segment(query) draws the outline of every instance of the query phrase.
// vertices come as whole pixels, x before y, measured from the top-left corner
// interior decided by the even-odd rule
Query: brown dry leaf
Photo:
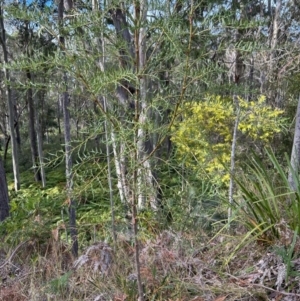
[[[247,286],[251,285],[249,281],[246,279],[231,279],[230,281],[235,284],[241,287],[249,287]]]
[[[52,236],[55,241],[58,241],[59,239],[59,228],[58,227],[56,228],[51,230]]]
[[[125,301],[127,297],[127,295],[125,294],[122,294],[114,296],[114,301]]]
[[[221,296],[217,298],[213,301],[223,301],[228,297],[226,296]]]

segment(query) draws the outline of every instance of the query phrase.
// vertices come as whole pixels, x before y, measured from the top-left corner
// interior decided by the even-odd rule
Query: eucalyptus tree
[[[32,72],[29,68],[25,71],[27,82],[27,97],[26,101],[27,103],[28,119],[28,123],[30,142],[31,153],[32,161],[34,176],[36,182],[40,182],[42,179],[40,170],[39,165],[39,155],[37,141],[36,120],[36,116],[34,100],[33,79]],[[19,22],[18,26],[20,38],[20,45],[23,49],[24,52],[30,61],[34,46],[32,40],[34,39],[33,34],[33,30],[32,26],[28,20],[23,22]],[[24,5],[23,7],[26,9],[29,9]]]
[[[47,33],[40,35],[37,31],[40,25],[37,20],[31,17],[35,14],[40,15],[45,8],[46,1],[41,0],[28,3],[27,2],[8,4],[7,8],[11,30],[14,37],[14,60],[11,65],[11,70],[13,71],[18,83],[16,88],[21,104],[24,97],[25,102],[23,110],[27,108],[27,116],[21,116],[15,122],[16,126],[22,123],[28,122],[28,129],[29,143],[31,152],[32,170],[34,175],[35,181],[42,182],[43,188],[46,185],[43,152],[42,132],[43,128],[41,125],[41,114],[39,111],[42,102],[39,98],[46,92],[41,92],[49,87],[49,79],[45,80],[49,69],[54,68],[44,63],[44,58],[52,54],[54,49],[53,37]],[[46,123],[44,119],[43,123]]]
[[[72,161],[71,138],[70,117],[69,104],[70,100],[70,96],[68,90],[68,78],[67,71],[63,69],[63,92],[61,96],[62,97],[63,109],[64,131],[65,155],[66,177],[66,183],[67,195],[69,206],[70,231],[72,243],[72,252],[74,256],[78,257],[78,240],[77,236],[76,215],[76,204],[74,199],[73,190],[73,180]],[[64,55],[66,45],[64,33],[64,21],[63,17],[64,13],[64,6],[67,12],[73,8],[73,0],[67,1],[61,0],[58,4],[58,15],[59,43],[59,47]]]
[[[11,86],[12,81],[8,67],[9,63],[8,51],[7,46],[7,42],[6,31],[4,23],[4,12],[3,1],[0,4],[0,18],[1,42],[3,53],[4,66],[3,69],[5,77],[6,85],[6,92],[9,114],[9,124],[10,134],[12,149],[12,160],[13,166],[14,182],[14,186],[16,191],[20,189],[20,179],[18,159],[18,147],[15,132],[15,118],[14,101]]]
[[[295,180],[299,171],[300,161],[300,95],[298,98],[298,102],[295,120],[295,129],[293,142],[291,156],[290,166],[288,175],[288,179],[290,187],[293,191],[297,191],[298,188],[296,186],[298,182],[298,181]]]
[[[285,32],[280,34],[285,34],[285,38],[288,42],[289,49],[286,52],[286,55],[291,58],[284,63],[280,68],[278,74],[278,80],[284,81],[287,92],[286,94],[297,103],[296,112],[294,119],[295,124],[294,128],[293,139],[288,177],[290,188],[294,191],[298,190],[296,186],[298,182],[296,179],[298,176],[300,165],[300,100],[299,91],[300,57],[299,47],[300,33],[299,29],[300,23],[300,5],[294,1],[289,1],[287,5],[289,9],[281,19],[285,19],[287,20],[283,23],[288,22],[289,26],[285,26],[281,24],[280,29],[284,26]],[[287,16],[291,17],[293,18],[287,18]]]

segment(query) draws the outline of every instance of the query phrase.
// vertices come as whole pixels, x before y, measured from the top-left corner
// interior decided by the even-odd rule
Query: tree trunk
[[[112,128],[110,131],[113,149],[115,164],[117,179],[117,185],[119,192],[121,202],[125,205],[127,210],[127,202],[129,201],[130,197],[130,191],[129,186],[126,179],[126,161],[123,153],[126,149],[123,149],[123,145],[120,146],[118,142],[115,134]]]
[[[65,155],[66,173],[66,184],[67,194],[69,205],[70,234],[72,243],[72,253],[76,258],[78,255],[78,242],[77,238],[76,215],[76,204],[73,198],[73,176],[72,167],[71,144],[71,135],[70,122],[69,103],[68,82],[67,75],[64,71],[63,77],[64,91],[62,95],[63,112],[64,128]],[[58,10],[58,19],[59,25],[61,30],[63,26],[63,18],[64,0],[60,0]],[[65,45],[65,39],[61,34],[59,41],[62,51],[64,51]],[[70,0],[68,4],[70,8]]]
[[[37,114],[35,122],[36,127],[36,135],[38,150],[38,154],[40,171],[41,179],[43,188],[46,187],[46,179],[44,162],[43,147],[43,142],[41,129],[40,122],[40,118],[38,114]],[[41,93],[41,97],[43,101],[44,95],[44,93]]]
[[[126,158],[125,154],[126,148],[125,143],[119,140],[118,139],[113,126],[109,125],[106,118],[105,124],[106,138],[110,137],[114,156],[116,174],[117,178],[117,186],[119,193],[120,200],[124,207],[125,216],[127,216],[129,210],[130,190],[126,175],[127,173],[126,162]],[[116,92],[118,100],[121,105],[119,110],[120,114],[121,123],[124,122],[125,117],[124,110],[124,104],[128,104],[128,97],[126,89],[124,87],[118,86]],[[105,55],[104,36],[103,36],[97,40],[99,48],[102,52],[102,61],[101,58],[98,62],[101,70],[101,72],[105,72]],[[106,97],[103,97],[103,105],[104,113],[108,114],[107,113],[109,109],[109,104]],[[124,17],[116,17],[117,14],[112,10],[111,13],[114,16],[117,28],[121,27],[121,25],[116,23],[118,23],[117,19],[121,19]],[[96,1],[93,1],[93,6],[95,10],[98,7]]]
[[[62,138],[61,123],[61,108],[60,99],[58,96],[57,105],[57,118],[58,130],[60,144],[62,142]]]
[[[20,146],[21,144],[21,139],[19,123],[19,114],[17,106],[15,103],[15,99],[14,92],[16,91],[12,90],[12,98],[14,109],[14,125],[16,141],[18,146],[18,151],[21,152]]]
[[[278,94],[279,90],[278,89],[278,85],[276,85],[277,77],[278,56],[277,52],[277,48],[280,29],[280,23],[281,19],[280,15],[282,8],[282,0],[277,0],[274,15],[271,15],[271,19],[273,16],[273,20],[271,23],[269,42],[270,48],[269,64],[268,73],[268,77],[269,81],[268,86],[268,98],[273,101],[277,101],[276,102],[280,101],[280,94]],[[276,98],[279,97],[278,99]]]
[[[63,100],[64,131],[65,153],[66,175],[66,184],[67,194],[69,205],[70,232],[72,243],[72,252],[75,257],[79,256],[78,255],[78,242],[77,238],[76,215],[76,204],[73,198],[73,176],[72,167],[71,144],[71,135],[70,124],[69,101],[69,95],[67,89],[67,77],[65,73],[64,78],[65,91],[62,96]]]
[[[116,240],[115,219],[115,209],[113,195],[113,189],[111,165],[111,153],[109,144],[110,130],[110,126],[106,118],[104,126],[105,126],[106,151],[107,162],[108,176],[108,182],[110,199],[111,215],[112,234],[114,243],[114,249],[116,245]],[[106,114],[107,112],[107,102],[106,97],[103,97],[103,105],[105,112]],[[104,45],[103,48],[104,50]]]
[[[37,135],[35,127],[35,112],[34,105],[33,92],[31,86],[28,87],[27,94],[28,115],[29,131],[30,143],[32,160],[34,176],[36,182],[40,182],[41,180],[41,175],[38,165],[39,167],[39,155],[37,143]],[[32,78],[29,70],[26,71],[26,75],[28,82],[28,84],[31,85]]]
[[[2,157],[0,157],[0,222],[4,221],[9,215],[9,198],[7,185],[5,172],[3,164]]]
[[[134,88],[135,94],[135,122],[137,129],[136,151],[138,152],[136,165],[138,169],[137,180],[137,190],[138,204],[139,208],[145,208],[147,198],[152,208],[156,210],[157,206],[156,191],[154,183],[154,179],[145,147],[146,137],[145,125],[147,121],[147,84],[146,75],[139,76],[138,89]],[[142,27],[135,30],[135,52],[132,45],[131,37],[125,15],[120,7],[110,11],[116,31],[117,37],[125,42],[126,47],[120,48],[121,66],[124,68],[133,68],[133,61],[135,61],[136,74],[143,72],[146,65],[146,53],[145,44],[146,36],[145,27],[147,7],[146,2],[136,4],[136,20]],[[127,82],[123,82],[117,89],[117,95],[120,104],[125,112],[130,106],[130,99],[133,94],[129,92],[128,85],[131,85]],[[119,157],[120,159],[120,176],[119,189],[123,189],[119,193],[124,195],[124,187],[129,185],[126,177],[127,171],[125,153],[126,147],[120,144],[120,150],[124,148],[124,152],[121,152]],[[126,118],[126,112],[120,119]],[[130,188],[125,188],[125,190],[133,190]]]
[[[116,170],[118,178],[118,187],[121,200],[123,202],[126,212],[129,208],[129,205],[131,201],[131,187],[129,187],[129,182],[127,178],[127,161],[126,156],[128,156],[128,151],[126,146],[126,142],[118,139],[113,129],[111,129],[112,138],[114,155],[115,155]],[[117,38],[124,41],[127,46],[119,49],[121,60],[120,60],[122,68],[131,68],[131,65],[134,54],[131,41],[131,37],[126,20],[125,16],[122,11],[120,7],[117,8],[110,11],[112,16],[113,21],[116,32]],[[120,114],[121,126],[125,122],[127,109],[130,107],[129,100],[129,92],[126,88],[127,83],[124,82],[117,87],[116,93],[119,103],[119,110]]]
[[[230,169],[230,173],[229,194],[229,198],[228,219],[228,224],[229,226],[232,220],[232,208],[233,200],[234,184],[235,164],[235,155],[236,151],[237,137],[238,129],[240,118],[240,114],[239,101],[237,95],[233,95],[233,102],[236,110],[236,118],[234,126],[232,142],[231,148]]]
[[[230,179],[228,195],[229,206],[228,211],[228,225],[230,228],[230,223],[232,219],[232,212],[231,208],[233,201],[234,186],[235,182],[234,183],[235,165],[235,159],[237,140],[238,129],[240,118],[240,112],[238,94],[234,91],[233,96],[233,102],[235,109],[236,114],[235,119],[231,149],[230,168]],[[233,82],[235,86],[238,86],[243,79],[244,68],[243,63],[243,59],[241,54],[239,50],[235,46],[234,53],[234,57],[233,55],[234,61],[232,62],[233,78]],[[235,42],[237,46],[243,34],[243,29],[237,29],[235,33]],[[241,19],[246,17],[242,11],[241,15]]]
[[[20,180],[18,160],[18,149],[14,127],[15,123],[14,112],[14,106],[11,88],[10,87],[10,83],[11,83],[9,70],[5,66],[3,71],[4,71],[6,82],[6,90],[7,98],[9,113],[9,123],[11,139],[12,151],[12,161],[13,165],[14,183],[15,189],[17,192],[20,188]],[[0,17],[1,37],[1,41],[4,59],[5,64],[8,64],[8,54],[6,46],[6,33],[4,25],[2,2],[0,5]]]
[[[269,69],[270,75],[272,75],[274,66],[275,64],[276,53],[276,49],[278,42],[278,36],[280,28],[280,15],[282,4],[282,0],[277,0],[276,5],[274,17],[273,16],[272,29],[270,39],[270,46],[271,50],[270,55]]]
[[[115,250],[117,237],[116,238],[115,219],[115,209],[113,191],[113,183],[111,163],[111,151],[109,141],[110,140],[111,126],[107,118],[105,118],[104,126],[105,130],[106,147],[107,167],[108,182],[109,190],[110,201],[111,213],[111,221],[112,233],[114,245]],[[106,48],[104,35],[102,31],[101,41],[98,40],[102,53],[102,60],[99,62],[101,67],[101,71],[105,73],[105,60]],[[107,116],[108,111],[108,107],[107,96],[102,97],[103,102],[103,106],[104,112]],[[97,11],[99,9],[97,1],[92,0],[93,11]],[[96,145],[98,150],[100,150],[99,138],[97,134],[96,139]],[[97,114],[97,107],[95,102],[94,104],[94,110]],[[102,25],[106,21],[102,18]],[[117,160],[115,164],[119,164]],[[119,178],[118,171],[117,173]]]
[[[144,71],[146,67],[146,31],[145,27],[147,21],[146,17],[147,11],[147,0],[143,1],[140,1],[136,9],[136,21],[139,22],[139,28],[137,28],[135,36],[136,58],[136,70],[137,74],[142,73],[139,77],[139,93],[137,93],[137,98],[136,113],[138,130],[137,137],[138,167],[138,208],[142,209],[146,207],[146,201],[148,200],[152,209],[156,210],[158,209],[156,196],[157,194],[154,184],[155,180],[152,171],[149,160],[147,157],[148,154],[146,150],[147,134],[145,130],[145,126],[148,118],[147,113],[147,93],[148,87],[147,82],[147,78]]]
[[[300,161],[300,95],[299,95],[296,115],[295,126],[295,130],[293,143],[291,157],[290,165],[290,169],[288,175],[288,179],[290,186],[290,188],[294,191],[298,190],[297,183],[295,177],[298,177]]]
[[[128,194],[126,201],[131,204],[132,223],[135,254],[135,260],[138,290],[138,301],[144,301],[144,296],[140,270],[138,228],[138,218],[137,207],[139,203],[144,208],[146,201],[146,196],[150,196],[148,188],[153,187],[151,170],[145,151],[146,133],[144,128],[146,121],[146,94],[147,86],[146,77],[142,74],[137,83],[138,87],[133,88],[134,92],[129,91],[130,84],[124,80],[117,88],[117,95],[121,109],[125,112],[123,119],[130,118],[131,113],[126,116],[126,112],[130,106],[130,100],[135,92],[134,120],[132,129],[133,139],[133,149],[130,149],[126,152],[127,141],[120,141],[119,169],[121,178],[120,185],[124,181],[126,189],[128,189],[126,175],[126,156],[130,156],[128,160],[134,168],[132,172]],[[146,37],[145,30],[139,26],[145,26],[146,19],[147,5],[145,0],[140,2],[135,2],[135,55],[133,50],[131,37],[123,10],[119,7],[111,11],[112,17],[116,31],[117,38],[122,41],[125,46],[119,48],[121,60],[121,68],[133,70],[135,66],[135,71],[137,76],[145,72],[145,39]],[[126,123],[122,119],[121,124]]]

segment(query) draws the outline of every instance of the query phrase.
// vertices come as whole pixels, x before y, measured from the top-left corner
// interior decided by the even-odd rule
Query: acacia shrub
[[[238,136],[239,141],[243,137],[243,144],[237,147],[237,156],[244,155],[251,143],[258,143],[263,146],[267,146],[277,133],[281,132],[286,121],[283,115],[284,111],[273,107],[267,104],[265,96],[260,96],[257,100],[248,102],[242,98],[238,97],[238,109],[234,104],[232,98],[218,95],[206,95],[203,100],[199,102],[195,101],[187,102],[180,108],[179,116],[173,127],[172,140],[176,147],[176,155],[183,163],[186,167],[192,169],[197,176],[208,178],[214,183],[228,185],[230,176],[228,171],[231,155],[231,147],[233,135],[233,130],[235,119],[239,117]]]

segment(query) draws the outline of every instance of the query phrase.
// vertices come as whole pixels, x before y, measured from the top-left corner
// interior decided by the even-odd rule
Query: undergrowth
[[[271,161],[275,167],[271,172],[275,178],[270,178],[264,163],[258,161],[250,167],[252,183],[243,182],[242,177],[237,180],[239,187],[234,208],[235,218],[229,228],[225,221],[226,204],[218,187],[204,181],[200,182],[185,173],[185,182],[176,170],[162,170],[160,174],[169,175],[169,181],[162,180],[162,207],[160,213],[146,210],[139,213],[139,231],[141,274],[146,300],[171,301],[218,301],[295,300],[300,298],[299,274],[300,266],[299,256],[300,248],[297,219],[298,215],[298,203],[294,203],[295,208],[288,211],[283,202],[287,198],[297,200],[297,192],[289,193],[283,173],[273,155],[269,154]],[[68,234],[68,205],[66,201],[63,168],[58,165],[47,174],[49,186],[43,188],[26,180],[18,193],[9,184],[11,215],[0,227],[2,241],[0,249],[0,274],[2,281],[0,292],[0,300],[7,301],[81,300],[102,301],[136,301],[138,297],[137,280],[134,265],[134,247],[127,220],[124,216],[124,208],[116,197],[115,218],[116,244],[112,241],[111,214],[109,203],[109,194],[103,181],[102,164],[92,170],[78,169],[76,186],[78,238],[80,245],[80,256],[74,259],[70,250],[70,238]],[[30,174],[25,172],[22,176],[26,177]],[[271,185],[276,180],[276,188]]]

